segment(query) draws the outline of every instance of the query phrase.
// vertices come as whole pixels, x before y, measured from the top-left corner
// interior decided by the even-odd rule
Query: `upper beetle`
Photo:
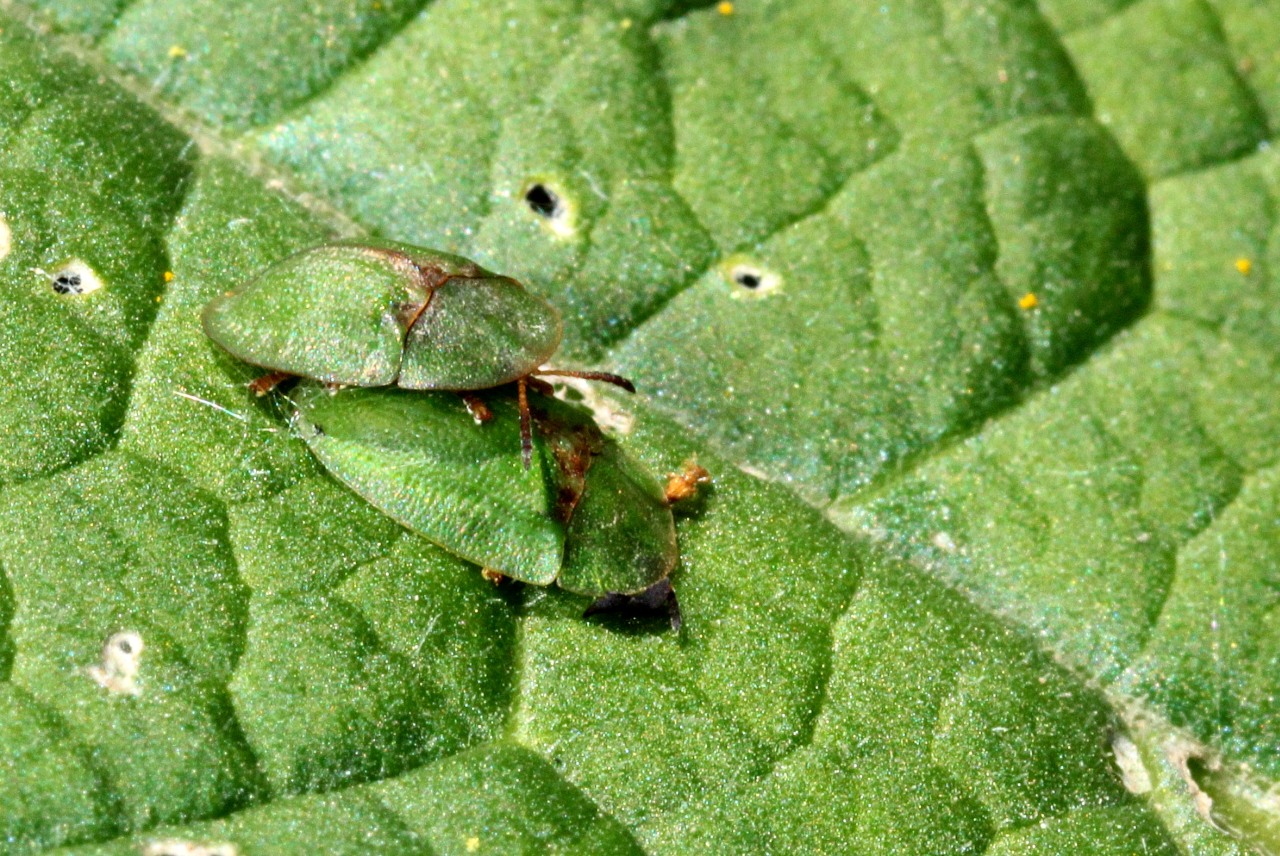
[[[523,456],[528,468],[532,446],[526,387],[534,376],[555,375],[601,380],[635,391],[629,380],[609,373],[541,369],[561,344],[562,325],[558,310],[511,278],[496,274],[463,257],[395,242],[332,242],[300,251],[274,265],[238,290],[223,293],[208,304],[201,315],[205,334],[238,359],[272,371],[254,384],[260,393],[291,374],[338,385],[455,391],[461,393],[478,420],[490,417],[483,404],[468,393],[516,382],[520,401]]]

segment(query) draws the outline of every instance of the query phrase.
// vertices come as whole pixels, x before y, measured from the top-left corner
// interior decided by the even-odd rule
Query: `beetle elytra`
[[[330,389],[321,383],[304,382],[289,396],[295,405],[294,427],[328,471],[378,509],[452,553],[480,565],[486,571],[544,587],[554,583],[571,592],[596,597],[603,609],[631,603],[665,609],[678,627],[679,609],[667,578],[679,559],[670,502],[655,476],[601,433],[589,417],[556,399],[541,399],[533,406],[535,466],[524,468],[506,451],[521,419],[516,402],[496,393],[485,396],[494,418],[484,431],[477,431],[457,396],[386,388]]]

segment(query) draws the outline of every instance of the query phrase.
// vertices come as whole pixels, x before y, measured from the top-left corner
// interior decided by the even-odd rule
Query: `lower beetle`
[[[493,394],[485,399],[494,417],[486,430],[476,431],[466,410],[455,396],[387,388],[333,388],[305,381],[289,396],[295,405],[294,428],[329,472],[379,510],[452,553],[481,566],[489,577],[500,575],[543,587],[555,583],[569,591],[598,598],[588,612],[626,608],[665,609],[674,628],[680,627],[680,611],[668,577],[679,559],[669,493],[682,498],[686,490],[663,490],[654,475],[605,436],[588,416],[556,399],[539,397],[531,411],[536,467],[522,467],[507,450],[520,412],[528,404]],[[706,480],[706,471],[695,467],[672,479],[672,484]]]

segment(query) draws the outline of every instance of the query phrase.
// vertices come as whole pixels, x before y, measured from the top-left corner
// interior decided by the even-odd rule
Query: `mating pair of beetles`
[[[555,308],[510,278],[495,274],[462,257],[397,243],[338,242],[307,249],[276,264],[241,289],[218,296],[201,316],[207,336],[234,356],[271,372],[251,384],[260,395],[294,375],[304,379],[289,397],[295,407],[294,426],[326,469],[375,507],[454,554],[480,565],[488,576],[510,578],[596,597],[588,613],[618,608],[664,609],[678,629],[681,615],[668,577],[678,558],[671,503],[688,496],[708,474],[692,464],[662,489],[653,475],[604,436],[588,415],[549,396],[545,376],[570,376],[608,382],[634,392],[630,381],[609,373],[542,369],[560,345],[562,323]],[[514,427],[518,421],[522,456],[514,455]],[[516,401],[498,389],[515,384]]]

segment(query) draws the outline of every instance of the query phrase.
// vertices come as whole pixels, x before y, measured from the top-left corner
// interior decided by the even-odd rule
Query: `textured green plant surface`
[[[134,0],[5,0],[0,18],[0,850],[132,853],[229,845],[241,853],[702,852],[1224,854],[1280,850],[1280,462],[1279,155],[1267,144],[1280,118],[1280,7],[1255,0],[1065,0],[973,2],[558,0]],[[335,235],[373,235],[455,251],[525,281],[565,311],[564,364],[598,363],[634,377],[643,395],[595,402],[630,452],[661,473],[696,455],[716,481],[678,520],[685,629],[580,617],[585,600],[554,590],[491,587],[474,568],[409,534],[328,477],[286,425],[284,402],[247,392],[254,371],[217,350],[199,331],[200,307],[285,254]],[[136,671],[112,672],[103,645],[131,639]],[[524,197],[537,184],[558,201],[540,214]],[[57,294],[71,274],[92,291]]]

